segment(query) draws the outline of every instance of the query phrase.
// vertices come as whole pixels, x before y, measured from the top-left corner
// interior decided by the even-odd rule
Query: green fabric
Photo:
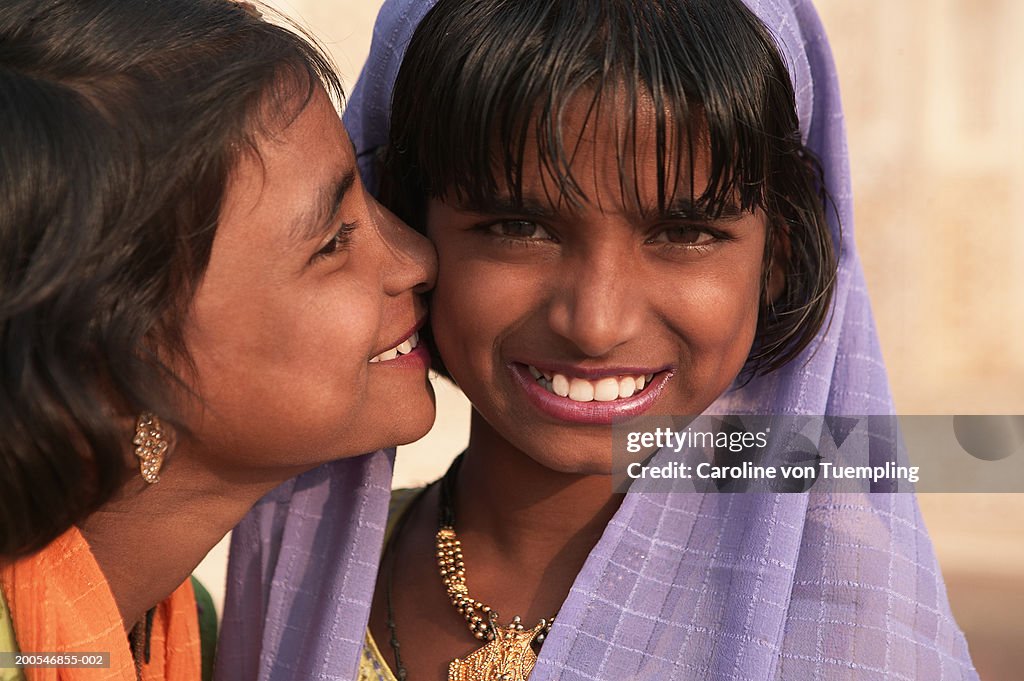
[[[199,625],[201,646],[202,672],[202,681],[212,681],[217,639],[217,616],[213,601],[209,593],[198,579],[192,576],[191,580],[195,595]]]
[[[16,639],[10,614],[2,589],[0,589],[0,651],[7,652],[20,652]],[[23,671],[19,668],[0,667],[0,681],[26,681]]]

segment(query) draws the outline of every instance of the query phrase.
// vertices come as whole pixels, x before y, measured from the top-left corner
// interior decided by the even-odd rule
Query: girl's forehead
[[[655,211],[663,204],[678,199],[690,200],[702,194],[708,182],[710,149],[702,119],[691,109],[689,116],[682,112],[657,109],[651,96],[639,92],[630,98],[617,89],[607,93],[582,92],[569,99],[562,110],[546,117],[536,115],[527,123],[521,160],[505,158],[496,161],[495,176],[500,178],[511,164],[517,172],[523,198],[558,205],[581,203],[614,206],[639,212]]]

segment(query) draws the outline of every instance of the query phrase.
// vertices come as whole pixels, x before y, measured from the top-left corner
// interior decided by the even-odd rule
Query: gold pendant
[[[534,667],[537,657],[532,648],[532,642],[545,626],[543,622],[531,630],[517,630],[514,625],[495,629],[495,638],[463,659],[457,658],[450,663],[447,681],[526,681]]]

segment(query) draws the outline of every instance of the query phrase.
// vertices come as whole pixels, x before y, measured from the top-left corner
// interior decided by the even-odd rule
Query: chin
[[[538,464],[550,470],[560,473],[572,475],[612,475],[611,442],[602,438],[597,444],[578,440],[559,445],[549,445],[545,443],[524,443],[518,448]]]
[[[553,465],[544,464],[549,468],[563,474],[585,476],[610,476],[612,473],[611,461],[579,461],[577,462],[559,462]]]
[[[423,395],[400,405],[397,409],[388,409],[388,415],[393,419],[391,431],[395,434],[390,442],[381,446],[395,446],[409,444],[420,439],[428,433],[434,424],[436,413],[436,399],[432,387],[428,384],[427,389]]]

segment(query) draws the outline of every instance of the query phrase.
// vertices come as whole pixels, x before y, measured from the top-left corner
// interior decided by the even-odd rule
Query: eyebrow
[[[347,192],[353,187],[356,177],[354,168],[350,168],[340,178],[321,187],[317,193],[317,198],[313,206],[309,211],[305,212],[293,223],[291,233],[294,239],[300,241],[308,241],[322,236],[338,212]]]
[[[478,199],[469,199],[459,203],[459,208],[464,211],[483,214],[502,214],[517,215],[525,217],[550,218],[557,216],[560,212],[548,203],[525,196],[520,202],[508,196],[492,196]]]
[[[553,218],[566,212],[572,212],[572,206],[568,205],[561,211],[549,203],[525,196],[521,201],[516,201],[507,196],[494,196],[474,200],[470,199],[460,204],[459,208],[465,211],[484,214],[505,214],[536,218]],[[650,215],[659,214],[665,217],[708,220],[713,219],[731,220],[739,217],[744,213],[735,201],[727,200],[722,206],[718,216],[710,216],[704,207],[699,205],[690,196],[677,196],[665,206],[664,212],[653,209],[643,211]]]
[[[706,207],[698,205],[688,196],[676,197],[668,204],[663,212],[665,216],[707,220],[716,219],[729,220],[739,218],[743,212],[737,203],[730,199],[721,204],[718,215],[710,215]]]

